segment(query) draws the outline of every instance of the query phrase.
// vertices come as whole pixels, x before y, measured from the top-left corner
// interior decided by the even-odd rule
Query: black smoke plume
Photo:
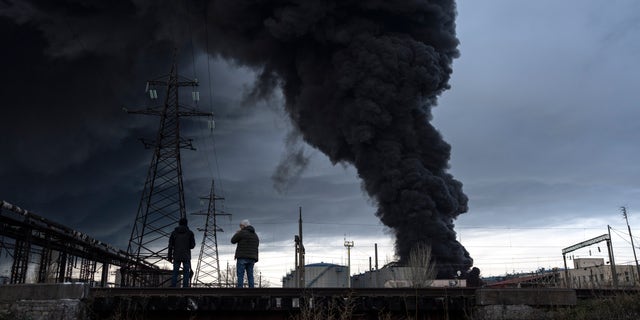
[[[467,210],[467,198],[462,191],[462,184],[447,173],[450,147],[430,123],[432,107],[436,104],[437,96],[449,87],[452,60],[458,56],[458,41],[455,34],[455,2],[450,0],[364,1],[359,0],[317,1],[220,0],[207,2],[205,13],[208,19],[209,37],[213,51],[240,64],[251,66],[260,71],[254,94],[267,96],[278,88],[282,88],[290,118],[307,143],[321,150],[335,163],[354,164],[367,192],[378,204],[377,216],[396,235],[396,251],[401,263],[406,262],[411,248],[418,243],[430,244],[438,267],[438,277],[453,277],[458,270],[464,273],[472,266],[472,260],[463,246],[457,242],[453,221]]]
[[[134,107],[146,105],[143,94],[145,81],[169,71],[172,49],[180,44],[175,41],[189,26],[175,23],[178,14],[185,11],[173,0],[142,1],[118,0],[109,1],[79,0],[51,1],[47,0],[1,0],[0,5],[0,37],[3,41],[0,65],[2,73],[0,121],[0,198],[35,212],[119,247],[126,246],[125,238],[130,234],[137,194],[140,190],[150,155],[138,142],[136,138],[151,136],[157,129],[157,119],[130,116],[121,110],[122,106]],[[104,216],[109,216],[109,223],[104,223]]]
[[[7,80],[0,90],[6,105],[0,118],[2,136],[21,138],[1,140],[0,174],[7,188],[25,180],[23,172],[35,172],[29,187],[41,186],[41,192],[23,192],[26,201],[34,202],[32,194],[43,194],[42,207],[49,207],[58,183],[56,177],[81,176],[73,168],[97,159],[133,134],[131,126],[113,129],[113,123],[123,123],[120,106],[140,95],[130,86],[143,83],[148,75],[156,75],[168,62],[150,63],[150,59],[168,56],[174,46],[183,47],[191,38],[191,33],[199,32],[199,45],[211,53],[256,69],[260,73],[251,97],[269,97],[276,89],[282,89],[286,99],[286,107],[293,124],[306,142],[325,153],[333,162],[353,164],[363,181],[363,188],[378,204],[377,216],[396,235],[396,251],[401,263],[407,261],[410,249],[418,243],[430,244],[439,269],[439,277],[451,277],[458,270],[465,272],[473,265],[469,254],[456,239],[453,221],[467,210],[467,198],[462,191],[462,185],[446,172],[451,148],[429,122],[439,94],[448,88],[452,61],[458,54],[455,32],[455,3],[451,0],[341,0],[337,1],[231,0],[206,1],[130,0],[94,1],[2,0],[0,4],[0,33],[5,41],[3,72]],[[306,164],[305,156],[294,146],[290,151],[294,164],[280,168],[279,176],[295,177]],[[83,201],[90,203],[82,207],[91,209],[98,204],[79,192],[64,201],[76,205]],[[111,175],[97,172],[85,177],[92,182],[109,180]],[[42,175],[52,177],[48,185],[43,183]],[[3,194],[21,194],[4,190]]]

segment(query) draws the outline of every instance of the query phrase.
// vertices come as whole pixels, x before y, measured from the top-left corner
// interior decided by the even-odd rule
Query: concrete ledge
[[[23,300],[47,300],[70,299],[78,300],[88,298],[90,285],[82,283],[63,283],[61,284],[28,284],[6,285],[0,285],[0,301],[7,302]]]
[[[541,306],[572,306],[576,304],[577,300],[576,292],[572,289],[554,288],[510,288],[506,289],[478,289],[476,292],[476,305],[480,306],[493,305],[518,305]]]
[[[512,305],[508,306],[500,305],[490,305],[486,306],[476,307],[475,310],[473,320],[494,320],[498,319],[503,320],[532,320],[555,319],[556,310],[544,310],[548,308],[540,308],[524,305]]]
[[[15,301],[10,303],[0,302],[0,319],[20,319],[39,320],[66,319],[87,320],[92,318],[87,316],[86,306],[83,301],[77,300],[64,299],[62,300],[25,300]]]

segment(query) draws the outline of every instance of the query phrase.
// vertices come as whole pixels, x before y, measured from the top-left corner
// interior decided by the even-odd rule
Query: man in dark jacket
[[[258,260],[258,255],[259,239],[253,226],[251,226],[248,220],[242,220],[240,224],[240,230],[237,231],[231,239],[232,244],[237,244],[235,254],[235,258],[237,261],[237,281],[238,279],[237,287],[242,289],[244,280],[244,273],[247,273],[248,286],[253,289],[254,285],[254,280],[253,269],[254,265]]]
[[[189,287],[189,283],[191,270],[191,254],[190,249],[195,248],[195,239],[194,234],[187,226],[188,222],[186,218],[181,218],[179,221],[179,226],[174,229],[170,236],[168,250],[168,260],[173,263],[173,272],[171,286],[176,288],[180,265],[182,264],[183,268],[183,287]]]

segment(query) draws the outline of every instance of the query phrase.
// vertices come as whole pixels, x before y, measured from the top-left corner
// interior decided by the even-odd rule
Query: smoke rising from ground
[[[5,54],[12,65],[5,68],[6,76],[13,81],[2,89],[3,96],[16,98],[6,104],[19,106],[1,118],[4,130],[25,128],[20,139],[40,148],[21,149],[20,144],[7,141],[1,144],[10,156],[0,160],[3,168],[24,168],[50,174],[61,173],[73,164],[84,162],[125,138],[132,128],[113,129],[113,122],[121,122],[120,105],[131,103],[141,89],[131,85],[143,84],[147,77],[164,73],[167,63],[149,63],[160,56],[165,61],[174,46],[183,47],[195,32],[200,48],[208,47],[211,53],[255,69],[259,74],[251,98],[264,98],[281,89],[286,99],[286,109],[298,134],[309,144],[325,153],[333,163],[354,164],[362,180],[364,189],[378,204],[377,216],[396,235],[396,252],[401,262],[406,262],[411,248],[420,242],[432,245],[440,277],[451,277],[458,270],[465,272],[472,264],[472,259],[456,238],[453,221],[467,210],[467,198],[462,191],[462,185],[446,172],[451,148],[429,122],[438,95],[448,88],[452,60],[458,55],[455,27],[455,3],[451,0],[395,1],[274,1],[233,0],[184,2],[166,1],[67,1],[63,2],[6,0],[0,3],[0,16],[7,44]],[[287,147],[287,156],[274,175],[275,186],[285,189],[307,164],[303,150],[293,144]],[[207,33],[202,30],[203,20],[207,22]],[[29,75],[37,71],[37,79]]]
[[[440,277],[452,277],[458,270],[465,272],[472,266],[472,259],[462,245],[456,241],[453,220],[467,210],[467,198],[462,191],[462,184],[447,173],[450,147],[429,122],[438,95],[448,88],[452,60],[458,55],[455,31],[455,3],[451,1],[229,1],[210,1],[207,8],[210,39],[214,39],[213,50],[226,58],[260,70],[255,93],[263,95],[282,87],[290,118],[306,142],[325,153],[333,163],[349,163],[355,166],[367,192],[378,204],[377,216],[396,235],[396,251],[401,263],[406,262],[411,248],[420,243],[432,245]]]

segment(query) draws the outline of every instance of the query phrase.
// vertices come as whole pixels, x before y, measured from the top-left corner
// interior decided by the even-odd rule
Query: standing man
[[[173,263],[173,270],[171,287],[177,287],[177,280],[180,266],[182,263],[183,269],[183,282],[182,287],[189,287],[189,283],[191,270],[191,254],[190,249],[195,248],[195,239],[194,234],[187,226],[188,222],[186,218],[181,218],[178,225],[170,235],[168,250],[168,260]]]
[[[254,280],[253,269],[254,265],[258,260],[258,255],[259,239],[253,226],[251,226],[249,220],[244,219],[240,223],[240,229],[235,233],[231,239],[231,244],[237,244],[235,254],[235,258],[237,261],[237,277],[238,281],[237,285],[238,289],[243,287],[244,275],[246,269],[248,284],[249,288],[254,288]]]

